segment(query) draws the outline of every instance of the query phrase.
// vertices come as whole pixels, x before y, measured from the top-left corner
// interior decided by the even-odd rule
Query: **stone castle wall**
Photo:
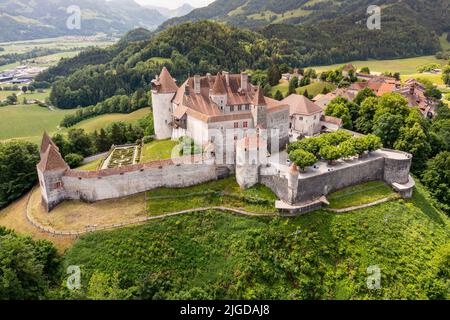
[[[175,188],[187,187],[217,179],[219,173],[215,164],[176,164],[169,161],[163,161],[147,164],[144,166],[135,166],[121,172],[111,172],[111,170],[102,170],[95,172],[95,174],[70,170],[62,178],[65,193],[65,199],[81,200],[90,202],[127,196],[162,187]]]

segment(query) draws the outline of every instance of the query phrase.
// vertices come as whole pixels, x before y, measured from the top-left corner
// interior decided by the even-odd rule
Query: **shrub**
[[[74,168],[79,167],[82,162],[83,162],[84,158],[82,155],[73,153],[71,153],[67,155],[66,154],[65,159],[66,163],[72,168]]]

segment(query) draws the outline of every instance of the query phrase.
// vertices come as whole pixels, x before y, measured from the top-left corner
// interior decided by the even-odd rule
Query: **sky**
[[[172,9],[176,8],[184,4],[184,3],[188,3],[195,7],[202,7],[207,5],[214,1],[215,0],[134,0],[138,3],[142,5],[144,4],[164,7]]]

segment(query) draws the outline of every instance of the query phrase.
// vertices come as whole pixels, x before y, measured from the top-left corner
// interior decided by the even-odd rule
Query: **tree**
[[[277,65],[276,64],[272,64],[269,69],[267,74],[268,82],[271,86],[275,86],[278,85],[281,78],[281,73]]]
[[[88,134],[87,135],[83,129],[70,129],[68,133],[68,140],[71,146],[71,153],[74,153],[79,154],[83,156],[88,156],[92,154],[93,145],[91,140]]]
[[[355,126],[358,131],[367,134],[371,132],[374,124],[373,120],[376,112],[378,108],[378,99],[375,97],[369,97],[364,100],[360,106],[359,111],[359,115],[355,122]]]
[[[56,145],[58,147],[61,154],[64,157],[68,154],[72,152],[72,147],[64,135],[58,133],[52,136],[52,140]]]
[[[369,67],[363,67],[360,69],[360,73],[366,74],[370,74],[370,70]]]
[[[394,148],[400,150],[411,153],[413,155],[413,159],[412,170],[415,172],[419,172],[423,170],[425,166],[428,157],[431,151],[431,147],[428,141],[427,136],[423,130],[419,123],[415,123],[412,127],[405,127],[401,128],[399,138],[395,143]]]
[[[356,155],[357,154],[356,151],[353,140],[351,140],[353,139],[342,142],[338,147],[340,153],[343,158],[349,158]]]
[[[313,154],[307,151],[301,149],[297,149],[289,153],[289,159],[294,163],[303,171],[304,171],[306,167],[314,165],[318,160]]]
[[[29,85],[28,88],[31,93],[33,93],[36,89],[33,85]]]
[[[381,138],[383,145],[389,148],[393,147],[400,133],[400,129],[403,125],[403,118],[401,115],[397,115],[388,113],[384,113],[386,114],[381,115],[375,123],[373,129],[374,134]]]
[[[360,91],[359,91],[357,95],[353,101],[356,104],[360,106],[365,100],[366,99],[370,97],[376,97],[375,93],[369,88],[368,89],[367,87]]]
[[[448,65],[444,67],[442,71],[442,78],[445,84],[449,86],[450,86],[450,65]]]
[[[37,146],[31,143],[22,141],[12,141],[10,142],[0,143],[0,208],[1,208],[18,198],[35,184],[37,180],[36,166],[40,158]]]
[[[365,138],[366,137],[359,137],[351,140],[353,143],[354,148],[356,153],[357,154],[361,157],[368,148],[367,141]]]
[[[274,99],[279,101],[283,100],[283,95],[280,90],[277,90],[274,96]]]
[[[427,186],[433,196],[440,201],[446,205],[450,207],[450,152],[445,151],[440,153],[436,156],[427,162],[425,171],[423,172],[422,179],[423,183]]]
[[[408,105],[408,101],[404,97],[397,93],[387,93],[379,98],[379,107],[374,117],[376,121],[380,116],[381,116],[387,113],[394,115],[400,115],[404,120],[409,114],[410,109]]]
[[[6,101],[8,105],[13,105],[17,103],[18,99],[17,100],[17,96],[14,92],[12,95],[8,96],[7,95]]]
[[[335,146],[328,145],[321,148],[319,153],[321,157],[329,162],[329,164],[333,164],[333,161],[338,159],[342,157],[342,156],[340,152],[339,147]]]
[[[305,89],[303,93],[303,97],[304,96],[309,99],[309,94],[307,89]]]
[[[341,102],[337,102],[333,100],[327,106],[325,110],[325,115],[330,116],[331,116],[342,119],[344,128],[348,129],[352,129],[352,122],[350,113],[348,109],[345,105],[345,104]]]
[[[28,87],[26,86],[22,86],[22,88],[21,89],[24,94],[26,94],[27,90],[28,92]]]
[[[304,77],[315,79],[317,78],[317,74],[315,70],[316,69],[309,68],[304,71]]]
[[[34,241],[29,237],[25,237],[17,235],[12,231],[0,226],[0,300],[20,300],[43,299],[45,298],[50,286],[55,284],[57,277],[57,272],[60,262],[56,250],[52,244],[46,240]]]
[[[272,97],[272,88],[269,83],[265,84],[263,88],[264,96],[268,97]]]
[[[379,149],[383,147],[380,137],[377,136],[372,134],[370,134],[364,137],[366,143],[367,151],[371,152]]]
[[[289,84],[288,95],[294,94],[296,93],[296,89],[298,85],[298,78],[295,77],[293,78],[289,81]]]
[[[64,158],[67,164],[72,168],[76,168],[80,166],[84,159],[83,155],[72,153],[69,154],[64,157]]]
[[[108,151],[111,147],[111,143],[109,138],[105,130],[106,129],[101,128],[99,133],[95,141],[95,145],[98,152],[104,152]]]

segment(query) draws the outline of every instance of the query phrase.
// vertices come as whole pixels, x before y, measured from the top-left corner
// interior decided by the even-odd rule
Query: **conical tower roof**
[[[40,153],[41,155],[47,151],[49,145],[50,145],[54,146],[59,152],[59,149],[55,144],[47,133],[48,132],[44,132],[42,140],[40,149]]]
[[[267,105],[265,98],[263,94],[263,92],[260,86],[259,87],[258,85],[257,90],[253,99],[253,105],[256,106],[262,106]]]
[[[174,80],[170,74],[166,67],[163,67],[159,77],[154,83],[158,88],[158,93],[175,93],[179,90]]]
[[[219,72],[216,77],[215,82],[212,89],[211,93],[214,95],[223,95],[227,94],[223,78],[220,72]]]
[[[64,169],[68,169],[68,166],[57,149],[53,145],[49,145],[46,151],[44,152],[38,165],[39,169],[44,172],[45,171],[50,171]]]

